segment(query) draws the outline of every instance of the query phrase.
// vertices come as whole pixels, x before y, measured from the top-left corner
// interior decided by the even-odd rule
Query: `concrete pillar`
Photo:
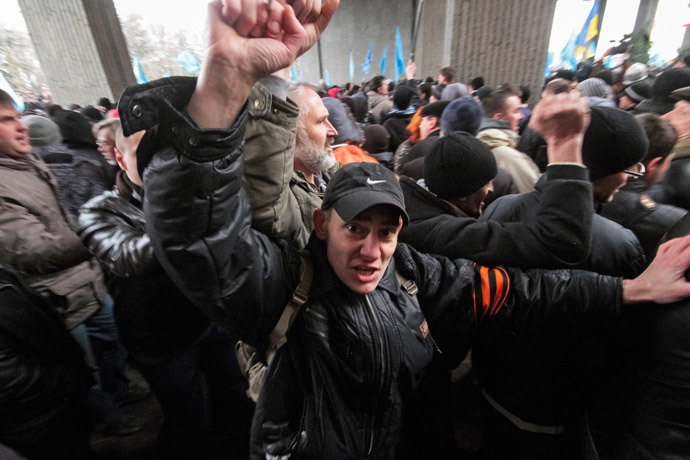
[[[456,69],[457,81],[466,82],[477,76],[483,76],[488,85],[497,86],[504,82],[527,85],[535,92],[540,89],[545,68],[551,29],[557,0],[515,0],[508,2],[501,0],[427,0],[424,5],[423,28],[420,34],[423,44],[418,65],[421,69],[420,75],[437,75],[440,68],[448,64]]]
[[[96,104],[99,98],[105,96],[115,101],[125,87],[136,83],[130,62],[126,44],[112,0],[18,0],[37,54],[55,102],[61,104],[77,103],[81,105]]]

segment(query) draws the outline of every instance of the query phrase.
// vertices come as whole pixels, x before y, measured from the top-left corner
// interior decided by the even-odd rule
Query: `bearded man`
[[[320,208],[324,193],[331,176],[339,167],[331,147],[338,132],[328,120],[329,113],[317,92],[317,88],[307,83],[288,83],[280,74],[264,78],[253,87],[248,106],[249,116],[247,127],[243,187],[246,191],[252,208],[252,227],[274,238],[289,241],[300,248],[305,246],[314,227],[313,222],[313,210]]]

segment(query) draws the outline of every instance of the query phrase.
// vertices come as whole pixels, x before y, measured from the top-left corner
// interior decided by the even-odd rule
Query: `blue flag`
[[[405,70],[405,61],[401,39],[399,27],[396,27],[396,37],[395,60],[395,81],[397,82],[400,75],[404,74]]]
[[[330,87],[331,85],[332,87],[330,76],[330,74],[328,70],[326,70],[326,85]]]
[[[598,0],[595,0],[594,4],[580,32],[577,36],[575,43],[575,56],[576,60],[585,59],[594,56],[596,50],[596,46],[595,42],[599,34],[599,30],[598,26],[599,22],[598,9]]]
[[[549,51],[547,54],[547,60],[544,73],[544,78],[548,78],[551,74],[551,66],[553,62],[553,52]]]
[[[189,75],[194,75],[200,70],[200,65],[195,55],[191,53],[186,51],[182,51],[173,59],[178,63],[187,71]]]
[[[295,65],[293,62],[293,65],[291,66],[290,77],[291,75],[291,80],[296,82],[299,81],[299,76]]]
[[[143,84],[148,82],[142,68],[141,63],[137,54],[133,54],[133,69],[136,80],[138,84]]]
[[[561,52],[560,58],[561,64],[565,70],[575,70],[577,65],[577,61],[575,57],[575,42],[577,38],[574,31],[570,38]]]
[[[373,46],[370,42],[368,49],[368,50],[365,61],[362,65],[361,63],[362,68],[362,72],[366,75],[370,74],[369,73],[372,61],[372,56]]]
[[[386,46],[385,44],[383,53],[380,64],[381,75],[385,75],[386,73],[387,53],[387,44]]]
[[[354,68],[353,53],[354,52],[350,51],[349,68],[349,75],[350,81],[353,81],[354,79]]]

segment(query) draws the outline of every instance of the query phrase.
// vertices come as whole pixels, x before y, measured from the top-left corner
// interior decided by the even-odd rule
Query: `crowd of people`
[[[339,0],[291,2],[215,0],[208,5],[207,53],[199,77],[166,79],[127,88],[115,106],[105,98],[85,108],[34,102],[20,115],[7,92],[0,92],[0,459],[91,459],[90,433],[125,437],[140,431],[143,422],[124,415],[121,407],[154,394],[164,418],[156,446],[159,459],[658,459],[687,458],[690,447],[690,161],[690,58],[656,70],[626,60],[615,70],[604,69],[601,61],[582,63],[575,72],[559,70],[545,81],[538,101],[530,110],[531,89],[506,80],[490,87],[481,76],[462,84],[455,69],[445,66],[436,77],[418,81],[413,60],[399,82],[380,75],[361,83],[330,87],[288,81],[291,63],[315,44],[337,10]],[[128,381],[127,365],[142,375],[147,387]]]

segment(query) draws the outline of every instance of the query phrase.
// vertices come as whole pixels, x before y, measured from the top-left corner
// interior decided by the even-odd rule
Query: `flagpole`
[[[420,24],[421,15],[423,6],[424,0],[419,0],[417,7],[417,9],[413,31],[411,42],[411,52],[410,58],[413,62],[415,58],[416,45]]]

